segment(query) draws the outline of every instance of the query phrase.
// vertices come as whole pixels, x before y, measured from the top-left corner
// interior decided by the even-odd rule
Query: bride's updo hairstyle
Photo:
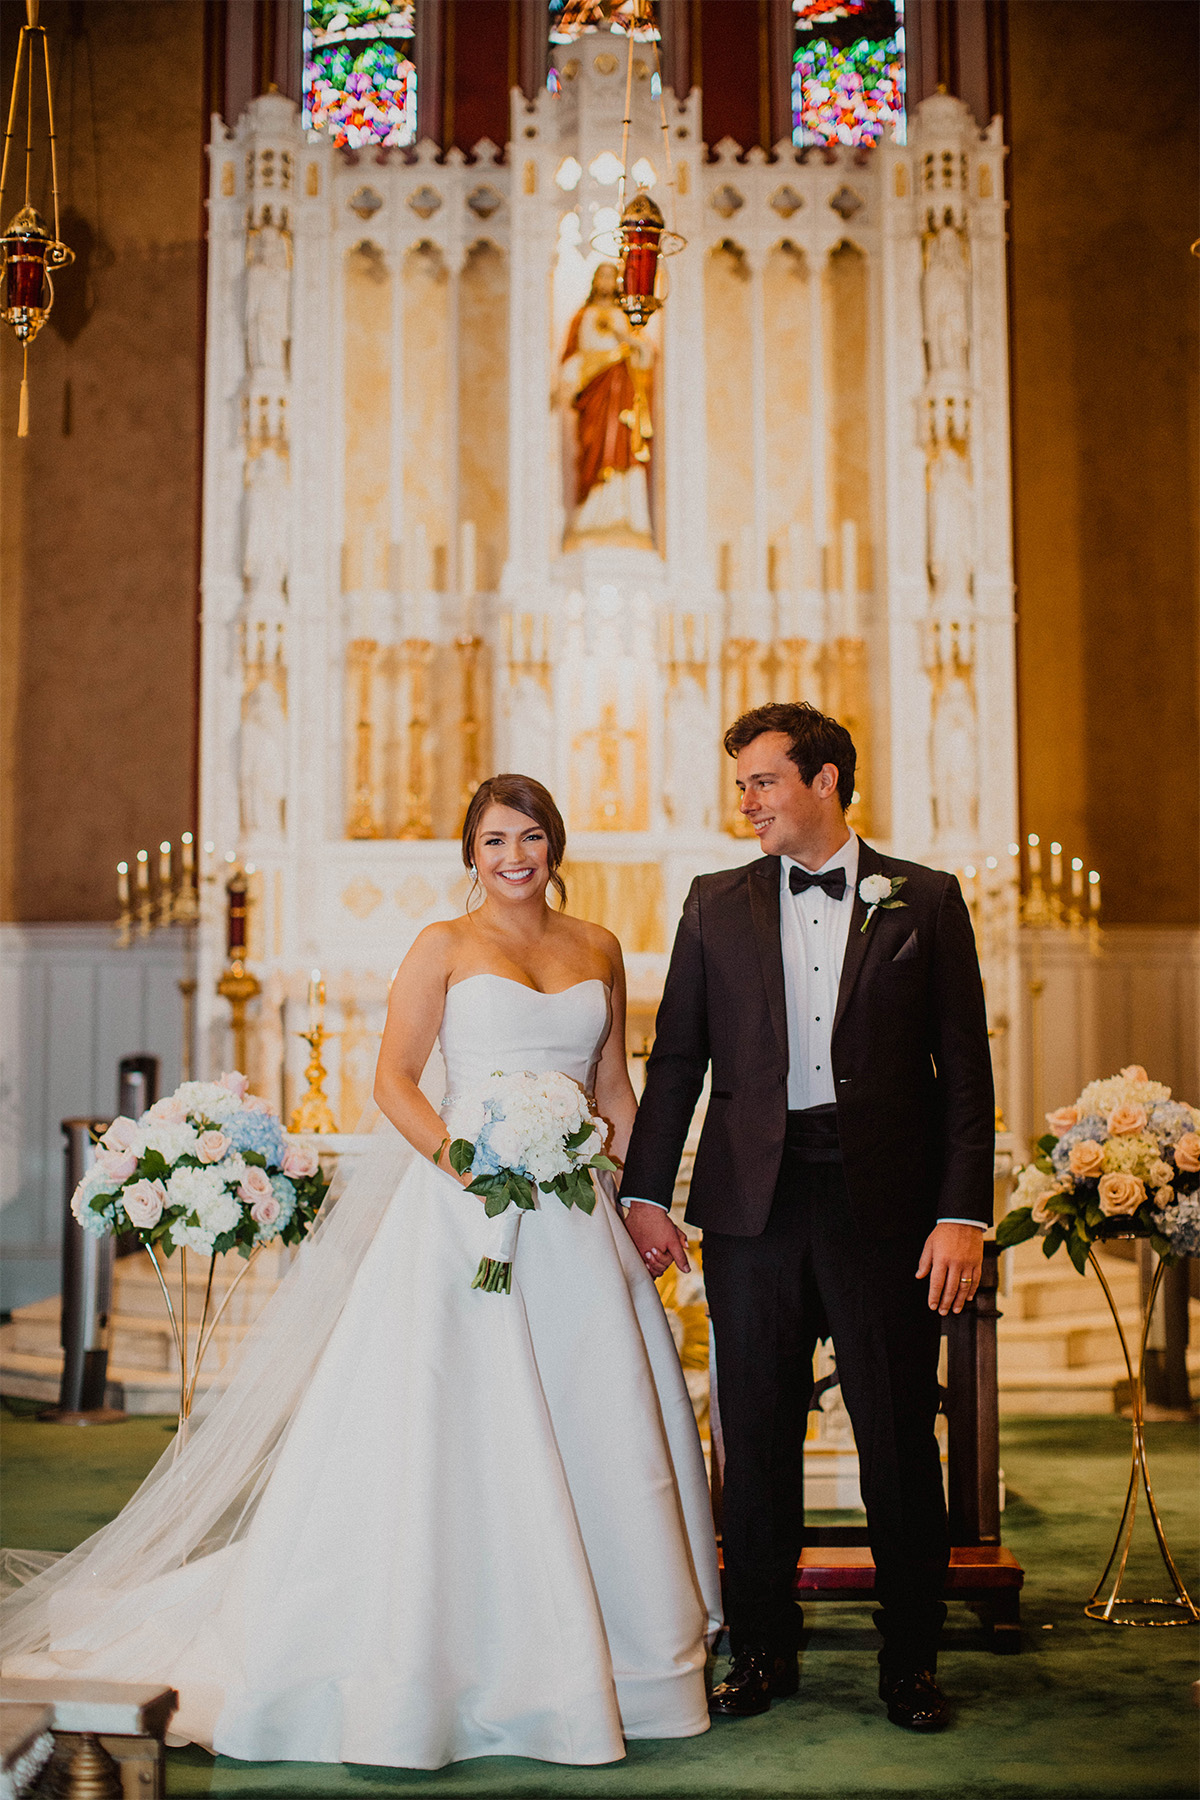
[[[474,793],[467,809],[462,832],[462,861],[470,874],[474,869],[474,843],[484,814],[491,805],[503,806],[529,817],[546,835],[548,852],[549,882],[559,897],[559,911],[565,909],[567,898],[565,883],[559,871],[565,854],[566,836],[564,821],[552,796],[545,786],[532,777],[514,773],[503,773],[484,780]]]

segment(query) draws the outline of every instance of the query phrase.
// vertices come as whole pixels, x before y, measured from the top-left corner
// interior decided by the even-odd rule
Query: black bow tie
[[[832,899],[840,901],[844,896],[847,884],[845,871],[839,868],[817,873],[810,873],[793,866],[789,874],[789,887],[792,894],[799,894],[813,887],[821,887]]]

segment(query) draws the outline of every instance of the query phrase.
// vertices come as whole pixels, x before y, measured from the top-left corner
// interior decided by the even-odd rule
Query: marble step
[[[178,1404],[178,1374],[109,1363],[105,1404],[133,1415],[174,1415]],[[13,1351],[0,1344],[0,1391],[7,1397],[29,1399],[51,1405],[59,1400],[62,1356],[43,1356]],[[218,1372],[208,1368],[207,1361],[196,1386],[199,1393],[213,1385]]]
[[[1000,1297],[1000,1305],[1006,1320],[1057,1319],[1072,1315],[1089,1313],[1106,1306],[1099,1279],[1091,1272],[1081,1277],[1061,1252],[1052,1264],[1038,1251],[1039,1268],[1021,1264],[1014,1268],[1009,1290]],[[1137,1265],[1105,1258],[1104,1272],[1120,1309],[1138,1310],[1140,1287]]]
[[[132,1368],[168,1371],[175,1366],[174,1337],[161,1300],[159,1318],[118,1313],[110,1314],[109,1337],[109,1357],[112,1364]],[[6,1363],[9,1351],[52,1359],[61,1354],[59,1304],[57,1297],[16,1310],[10,1323],[0,1329],[0,1354]],[[223,1321],[215,1329],[205,1360],[212,1358],[216,1367],[221,1367],[230,1348],[241,1340],[243,1328]],[[191,1343],[195,1341],[194,1324],[189,1333]]]
[[[1079,1414],[1111,1414],[1127,1401],[1127,1374],[1123,1360],[1119,1359],[1078,1368],[1005,1371],[1002,1366],[999,1377],[999,1411],[1004,1416],[1030,1414],[1049,1416]],[[1193,1398],[1200,1397],[1200,1345],[1189,1349],[1187,1360]]]

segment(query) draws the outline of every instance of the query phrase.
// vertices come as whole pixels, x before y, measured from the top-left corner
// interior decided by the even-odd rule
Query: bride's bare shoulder
[[[461,941],[461,920],[435,921],[421,930],[414,940],[404,960],[406,965],[415,971],[428,975],[447,975],[453,966]]]
[[[586,952],[591,960],[603,960],[614,977],[622,967],[622,955],[620,943],[614,933],[598,923],[569,915],[560,915],[561,923],[568,928],[580,949]]]

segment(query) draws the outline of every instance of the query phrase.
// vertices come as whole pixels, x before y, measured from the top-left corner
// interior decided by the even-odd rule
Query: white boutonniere
[[[868,907],[868,912],[859,931],[865,933],[875,912],[881,907],[886,910],[904,907],[907,903],[895,897],[906,881],[906,877],[891,878],[881,873],[862,878],[858,888],[859,896]]]

